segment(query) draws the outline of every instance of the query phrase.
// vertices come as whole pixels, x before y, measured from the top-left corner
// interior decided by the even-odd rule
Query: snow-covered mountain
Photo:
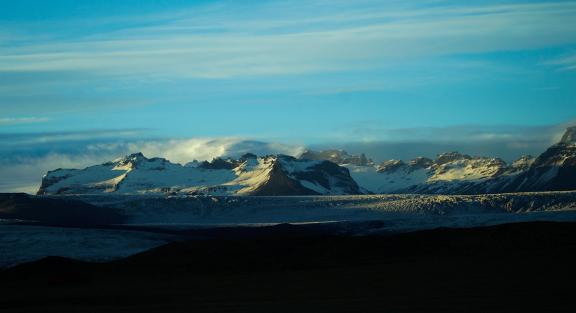
[[[422,157],[406,162],[399,160],[391,160],[376,164],[364,155],[352,155],[342,150],[313,151],[307,150],[298,158],[282,155],[261,157],[248,153],[238,159],[227,159],[217,158],[209,162],[192,162],[185,165],[175,164],[161,158],[146,158],[140,152],[114,161],[80,170],[60,169],[50,172],[44,177],[38,194],[199,194],[222,195],[336,195],[373,193],[378,194],[408,193],[425,194],[477,194],[534,191],[576,190],[576,126],[568,129],[560,142],[550,148],[536,159],[530,156],[524,156],[510,164],[498,158],[474,157],[456,152],[440,154],[434,160]]]
[[[348,170],[329,161],[317,160],[303,160],[283,155],[259,157],[249,153],[237,160],[216,158],[211,162],[195,162],[184,165],[176,164],[162,158],[147,158],[139,152],[113,161],[79,170],[75,169],[58,169],[47,173],[37,194],[43,195],[66,194],[200,194],[223,195],[309,195],[354,194],[360,193],[359,187],[349,174]]]
[[[455,152],[439,154],[436,159],[419,158],[406,162],[399,160],[390,160],[375,166],[367,166],[345,165],[350,171],[352,176],[362,188],[373,193],[412,193],[435,194],[470,194],[491,192],[496,186],[493,182],[499,181],[498,185],[509,180],[522,172],[521,168],[525,162],[531,162],[531,157],[527,156],[517,161],[512,165],[508,165],[502,160],[497,158],[475,157]]]
[[[533,191],[576,190],[576,127],[570,127],[565,133],[560,143],[554,145],[536,159],[531,156],[524,156],[510,164],[498,158],[482,157],[474,157],[456,152],[440,154],[435,160],[421,157],[407,162],[399,160],[389,160],[377,165],[370,162],[356,162],[360,159],[369,160],[365,157],[353,156],[342,150],[332,150],[316,152],[308,151],[304,154],[308,157],[313,156],[318,159],[329,159],[349,169],[352,177],[365,192],[381,194],[402,193],[437,194],[474,194]]]

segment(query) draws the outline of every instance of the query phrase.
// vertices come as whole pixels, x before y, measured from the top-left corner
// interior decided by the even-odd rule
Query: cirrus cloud
[[[492,4],[469,6],[412,6],[377,5],[373,2],[366,10],[349,10],[344,14],[329,11],[318,16],[300,17],[292,12],[311,5],[299,2],[292,10],[278,1],[255,11],[261,13],[267,12],[271,17],[262,15],[240,17],[225,10],[208,10],[204,17],[196,13],[176,14],[174,19],[157,19],[143,16],[141,27],[131,25],[125,29],[72,39],[43,41],[3,48],[5,53],[0,57],[0,72],[84,71],[106,73],[110,75],[139,77],[143,76],[213,78],[248,76],[284,75],[325,72],[371,68],[405,60],[455,54],[543,48],[549,46],[575,43],[576,3],[564,2]],[[326,2],[314,1],[313,7],[326,9]]]
[[[46,122],[50,120],[49,118],[41,117],[0,117],[0,126],[9,125],[27,124],[34,123],[41,123]]]

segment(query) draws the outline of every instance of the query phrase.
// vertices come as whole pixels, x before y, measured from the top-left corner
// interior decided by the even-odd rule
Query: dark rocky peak
[[[338,150],[330,149],[332,150],[315,151],[311,150],[307,150],[299,156],[300,159],[315,160],[328,160],[337,163],[341,163],[345,159],[349,157],[349,155],[346,151],[342,150]]]
[[[419,157],[409,162],[409,166],[414,169],[418,169],[427,168],[433,165],[434,161],[431,159],[423,157]]]
[[[350,164],[360,166],[366,166],[373,165],[374,163],[370,158],[369,160],[363,152],[360,156],[351,156],[348,158],[343,160],[343,164]]]
[[[575,126],[567,128],[560,142],[562,144],[576,144],[576,126]]]
[[[359,155],[350,155],[346,150],[340,150],[332,149],[330,150],[325,150],[317,152],[316,151],[308,150],[301,154],[299,158],[301,159],[316,160],[325,160],[330,161],[337,164],[347,164],[361,166],[365,166],[374,165],[374,162],[370,159],[363,153]]]
[[[405,166],[407,164],[400,160],[389,160],[381,163],[378,167],[378,172],[392,172],[397,170]]]
[[[471,156],[457,152],[448,152],[450,153],[445,153],[437,155],[436,164],[441,165],[451,162],[459,160],[471,160],[472,158]]]
[[[224,169],[231,170],[239,166],[240,162],[236,160],[230,159],[225,159],[218,157],[214,158],[211,162],[205,161],[201,163],[197,166],[200,168],[206,169],[217,170]]]
[[[126,156],[122,158],[123,160],[128,161],[138,161],[147,160],[147,159],[143,154],[142,152],[138,152]]]

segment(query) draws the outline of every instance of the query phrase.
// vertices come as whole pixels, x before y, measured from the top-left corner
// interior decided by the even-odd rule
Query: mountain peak
[[[422,168],[427,168],[433,165],[434,163],[435,162],[431,159],[423,157],[417,157],[417,158],[410,161],[409,164],[412,167],[417,169]]]
[[[162,158],[147,158],[141,153],[136,153],[118,159],[114,161],[77,170],[53,170],[43,177],[42,184],[38,194],[46,195],[51,194],[179,194],[190,195],[200,194],[233,195],[276,195],[357,194],[361,192],[357,184],[350,175],[348,169],[327,161],[304,160],[285,155],[271,155],[259,158],[252,154],[245,155],[244,161],[225,158],[216,158],[211,161],[197,162],[184,166],[172,163]]]
[[[378,167],[378,172],[392,172],[397,170],[405,166],[406,164],[401,160],[389,160],[381,163]]]
[[[143,154],[142,152],[135,152],[137,153],[133,153],[127,156],[127,158],[137,159],[141,159],[146,158]]]
[[[138,163],[144,160],[148,160],[147,159],[143,154],[142,152],[136,152],[138,153],[133,153],[122,157],[115,160],[113,162],[121,164],[134,163]]]
[[[438,155],[436,161],[437,164],[440,165],[444,164],[458,160],[469,160],[473,158],[468,155],[459,153],[460,152],[449,152],[447,153],[443,153]]]
[[[375,165],[372,159],[367,158],[365,154],[363,153],[359,155],[350,155],[347,151],[340,149],[331,149],[329,150],[315,151],[311,150],[307,150],[299,156],[300,159],[315,160],[326,160],[341,165],[371,166]]]
[[[560,142],[561,143],[569,144],[573,144],[576,143],[576,126],[572,126],[572,127],[567,128]]]

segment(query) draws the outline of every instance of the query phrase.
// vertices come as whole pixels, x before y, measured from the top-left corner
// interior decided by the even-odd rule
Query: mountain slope
[[[508,186],[503,191],[559,191],[576,190],[576,127],[572,127],[567,130],[562,139],[559,143],[551,147],[537,158],[526,172],[519,176]]]

